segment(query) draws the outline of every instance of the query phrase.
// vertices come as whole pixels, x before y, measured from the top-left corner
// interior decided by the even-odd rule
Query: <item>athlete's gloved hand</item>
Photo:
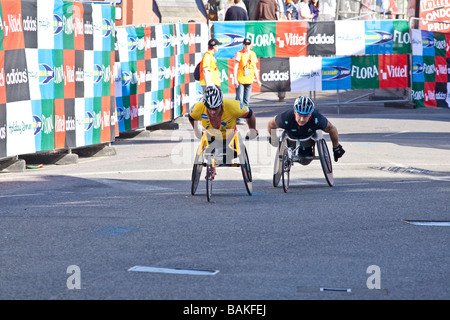
[[[345,152],[345,151],[339,143],[338,147],[334,148],[333,147],[334,159],[336,163],[340,157],[341,158]]]
[[[277,137],[273,138],[272,138],[270,134],[268,137],[268,141],[270,145],[271,144],[274,147],[278,147],[279,141]]]
[[[254,129],[250,129],[247,133],[245,137],[245,140],[253,139],[259,136],[258,130]]]

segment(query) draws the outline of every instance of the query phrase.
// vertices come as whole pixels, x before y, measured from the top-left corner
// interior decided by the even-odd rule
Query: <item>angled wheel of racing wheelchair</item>
[[[191,182],[191,194],[194,195],[197,189],[199,182],[203,166],[203,155],[197,153],[195,157],[192,173]]]
[[[278,187],[282,174],[282,163],[283,151],[286,144],[286,142],[284,138],[285,134],[284,130],[279,139],[277,150],[274,161],[273,176],[273,185],[274,187]]]
[[[238,142],[239,144],[239,148],[235,148],[240,151],[238,151],[241,170],[244,182],[248,195],[252,195],[252,173],[247,150],[240,135],[239,136]]]
[[[292,164],[292,151],[290,148],[286,147],[283,152],[282,157],[281,166],[282,175],[281,173],[282,179],[283,189],[285,193],[287,193],[289,188],[290,174],[290,172]]]
[[[317,134],[317,139],[316,143],[319,156],[322,169],[328,184],[331,188],[334,184],[334,180],[332,166],[332,162],[331,158],[327,144],[321,133]]]

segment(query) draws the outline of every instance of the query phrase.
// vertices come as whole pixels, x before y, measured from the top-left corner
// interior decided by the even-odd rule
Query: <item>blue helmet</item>
[[[294,105],[294,109],[298,114],[302,115],[306,115],[311,114],[314,110],[314,104],[312,100],[309,97],[305,96],[300,96],[295,100]]]

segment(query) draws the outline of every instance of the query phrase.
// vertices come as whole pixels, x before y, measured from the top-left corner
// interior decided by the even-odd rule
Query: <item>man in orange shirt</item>
[[[208,50],[203,56],[202,61],[200,67],[201,72],[200,73],[200,84],[204,90],[207,86],[213,86],[215,85],[219,87],[221,83],[219,70],[218,69],[216,60],[214,54],[219,50],[219,46],[221,43],[216,39],[214,38],[209,40],[208,45]]]
[[[252,89],[252,85],[256,74],[256,80],[260,87],[261,83],[259,79],[259,71],[256,66],[257,62],[257,58],[255,53],[250,49],[251,45],[251,41],[248,37],[243,40],[243,49],[235,53],[234,76],[234,83],[236,90],[236,100],[240,101],[244,106],[249,106],[250,97]]]

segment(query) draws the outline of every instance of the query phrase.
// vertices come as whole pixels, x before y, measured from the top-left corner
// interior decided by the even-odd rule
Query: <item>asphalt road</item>
[[[334,187],[328,187],[318,160],[307,166],[293,165],[289,193],[272,186],[272,170],[275,149],[269,146],[265,129],[269,118],[283,109],[279,107],[255,108],[260,138],[247,142],[254,180],[252,197],[247,195],[239,168],[218,168],[211,202],[207,203],[203,172],[196,196],[189,194],[193,155],[199,141],[194,136],[186,118],[178,118],[179,130],[157,130],[131,138],[119,138],[112,145],[118,153],[113,156],[80,158],[76,165],[45,165],[39,169],[28,169],[23,173],[0,173],[0,299],[57,299],[245,300],[360,299],[445,299],[450,299],[450,214],[448,198],[450,191],[450,110],[398,109],[364,106],[345,109],[338,115],[332,107],[320,109],[338,129],[346,155],[334,165]],[[441,221],[439,226],[416,225],[406,221]],[[160,268],[137,271],[136,266]],[[245,131],[246,125],[239,125],[239,130]]]

